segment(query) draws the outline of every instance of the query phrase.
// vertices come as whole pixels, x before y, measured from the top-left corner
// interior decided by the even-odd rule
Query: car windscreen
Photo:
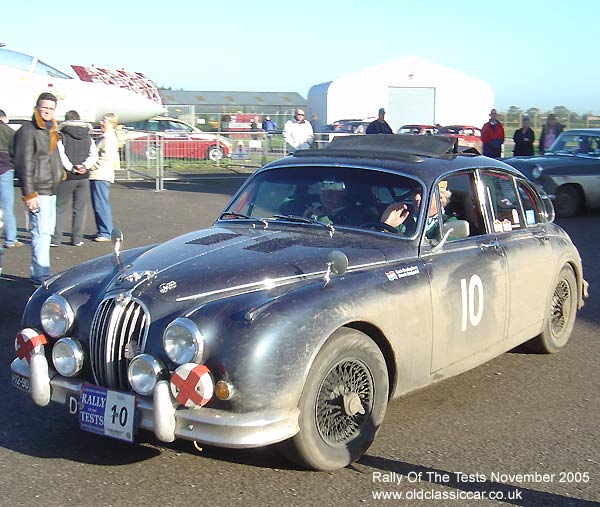
[[[413,195],[423,193],[423,187],[416,179],[407,176],[381,171],[345,167],[317,166],[295,166],[266,170],[255,175],[235,198],[225,211],[225,216],[236,217],[242,216],[254,218],[291,217],[313,219],[325,224],[370,229],[373,224],[381,223],[385,211],[393,203],[404,204],[409,213],[415,215],[419,212],[413,208]]]
[[[551,152],[557,154],[580,155],[596,157],[600,157],[600,136],[595,136],[586,134],[570,133],[562,133],[554,142],[546,153]]]

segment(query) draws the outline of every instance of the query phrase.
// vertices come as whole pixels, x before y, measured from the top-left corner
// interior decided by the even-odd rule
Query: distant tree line
[[[504,119],[504,123],[513,124],[520,124],[523,116],[528,116],[530,119],[534,128],[540,128],[549,114],[555,114],[558,121],[568,128],[581,127],[590,127],[600,125],[600,116],[595,115],[590,112],[582,114],[572,111],[566,107],[562,106],[556,106],[550,110],[544,111],[538,108],[534,107],[524,110],[517,106],[510,106],[507,111],[499,112]]]

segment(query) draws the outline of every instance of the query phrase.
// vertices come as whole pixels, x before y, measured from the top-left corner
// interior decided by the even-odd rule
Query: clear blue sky
[[[545,110],[561,104],[580,113],[592,111],[600,115],[600,0],[551,1],[547,0],[462,1],[440,0],[416,1],[394,0],[294,0],[233,0],[229,1],[191,0],[166,1],[108,0],[93,2],[76,1],[4,0],[2,6],[2,28],[0,38],[7,48],[33,55],[60,69],[70,71],[70,64],[106,66],[142,72],[159,85],[188,90],[295,91],[306,97],[310,87],[355,71],[413,54],[488,82],[494,90],[498,109],[538,107]]]

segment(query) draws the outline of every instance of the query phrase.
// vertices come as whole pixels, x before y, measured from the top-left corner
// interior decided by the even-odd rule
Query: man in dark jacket
[[[391,128],[384,118],[386,113],[384,108],[380,108],[378,112],[378,118],[369,124],[366,129],[366,134],[394,134]]]
[[[18,247],[23,246],[21,242],[17,240],[17,233],[16,222],[14,212],[14,169],[12,159],[12,150],[15,131],[8,124],[8,119],[4,111],[0,109],[0,208],[2,211],[4,223],[4,246],[8,248]]]
[[[83,232],[90,193],[89,172],[98,159],[98,152],[95,144],[91,138],[91,125],[80,120],[80,115],[76,111],[72,110],[65,113],[65,122],[60,124],[61,142],[58,146],[63,166],[66,172],[66,179],[60,182],[57,193],[57,207],[56,226],[51,241],[51,246],[58,246],[62,240],[63,231],[71,215],[72,219],[72,246],[83,246]]]
[[[14,155],[15,171],[20,183],[22,198],[29,212],[29,220],[32,252],[30,270],[33,286],[39,287],[50,275],[50,241],[55,227],[56,211],[56,192],[64,171],[57,147],[59,140],[58,126],[54,118],[57,100],[53,94],[45,92],[38,97],[32,121],[26,123],[17,131],[14,141]]]

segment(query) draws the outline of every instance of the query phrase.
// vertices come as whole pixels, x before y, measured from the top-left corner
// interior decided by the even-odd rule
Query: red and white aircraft
[[[58,99],[56,117],[59,121],[64,119],[64,114],[69,110],[76,110],[84,121],[93,123],[100,121],[105,113],[112,112],[117,114],[121,123],[141,121],[166,112],[160,101],[150,99],[148,95],[131,91],[137,87],[126,88],[127,84],[104,79],[104,82],[90,82],[90,72],[86,73],[88,81],[72,77],[31,56],[0,47],[0,109],[4,110],[10,120],[27,120],[31,118],[37,97],[42,92],[52,92]],[[86,76],[81,67],[74,68],[80,76]],[[116,71],[131,77],[135,75],[124,71]],[[112,81],[116,84],[104,84]]]

